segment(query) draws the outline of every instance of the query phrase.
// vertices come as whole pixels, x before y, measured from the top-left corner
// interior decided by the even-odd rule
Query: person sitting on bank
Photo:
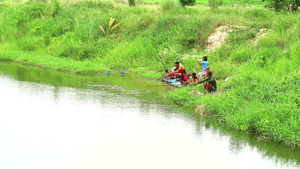
[[[188,80],[185,69],[183,69],[181,74],[178,76],[177,75],[178,80],[182,83],[180,84],[187,84],[188,82]]]
[[[171,72],[164,76],[164,77],[173,76],[178,76],[176,77],[181,76],[182,76],[182,72],[184,69],[184,67],[179,65],[181,64],[179,62],[175,62],[175,68],[173,72]]]
[[[206,69],[206,71],[210,70],[211,72],[210,67],[211,66],[207,66]],[[212,75],[213,76],[214,76],[213,72]]]
[[[173,73],[174,75],[174,70],[171,70],[165,69],[165,73],[166,73],[168,74],[163,77],[173,79],[177,77],[174,77]]]
[[[199,82],[201,80],[197,78],[196,73],[192,73],[189,77],[189,79],[188,84],[193,85]]]
[[[198,84],[204,83],[204,91],[207,90],[209,92],[215,92],[217,90],[217,86],[215,78],[212,75],[212,73],[209,69],[206,73],[207,78],[206,78],[202,80],[197,83],[195,83],[195,85]]]

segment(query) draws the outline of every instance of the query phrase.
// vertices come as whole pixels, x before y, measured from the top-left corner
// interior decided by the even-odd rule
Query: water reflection
[[[113,168],[187,168],[191,169],[195,168],[250,169],[262,168],[266,169],[289,168],[299,168],[300,155],[298,151],[273,143],[259,142],[250,134],[246,134],[221,127],[219,123],[209,119],[198,119],[180,112],[180,110],[161,105],[151,100],[153,93],[162,91],[165,89],[156,89],[147,93],[148,89],[137,90],[139,85],[147,86],[141,82],[135,82],[136,87],[123,85],[127,82],[125,76],[119,85],[104,80],[103,84],[94,77],[90,78],[80,75],[72,79],[73,75],[66,74],[68,80],[64,82],[63,74],[50,72],[43,70],[38,73],[30,72],[39,70],[23,68],[28,74],[35,75],[35,79],[22,72],[16,77],[14,68],[5,73],[5,68],[0,64],[0,71],[4,74],[11,74],[12,77],[0,75],[0,169],[38,169],[42,168],[49,169],[54,169]],[[47,83],[35,83],[44,78],[46,74],[48,78]],[[13,78],[20,78],[27,81],[18,81]]]
[[[253,152],[257,152],[261,154],[261,158],[265,160],[270,160],[272,161],[282,168],[300,168],[300,151],[296,149],[292,149],[283,145],[279,144],[275,142],[271,142],[259,141],[255,135],[251,133],[242,133],[233,129],[224,128],[219,123],[212,119],[205,119],[204,121],[200,118],[198,124],[198,126],[202,125],[201,122],[205,123],[203,128],[208,129],[212,132],[213,135],[218,135],[223,138],[229,138],[229,149],[232,153],[238,155],[246,152],[245,150]],[[219,137],[215,139],[220,139]]]

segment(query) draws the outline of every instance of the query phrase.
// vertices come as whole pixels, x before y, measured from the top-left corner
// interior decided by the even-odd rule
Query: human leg
[[[212,85],[210,83],[206,82],[204,82],[204,90],[208,90],[206,91],[210,92]]]

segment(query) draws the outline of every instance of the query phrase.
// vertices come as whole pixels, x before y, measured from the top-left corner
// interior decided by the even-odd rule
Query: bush
[[[193,6],[196,2],[196,0],[180,0],[180,3],[183,7],[188,6]]]
[[[268,2],[267,3],[266,7],[273,9],[275,9],[276,12],[282,11],[286,11],[289,7],[289,0],[262,0],[264,1]]]

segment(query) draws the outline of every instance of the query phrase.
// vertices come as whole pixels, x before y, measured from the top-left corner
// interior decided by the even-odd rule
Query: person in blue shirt
[[[198,59],[197,62],[199,65],[202,65],[202,72],[199,72],[199,79],[201,76],[201,78],[206,75],[206,68],[208,65],[207,56],[204,56],[202,61],[201,63]]]

